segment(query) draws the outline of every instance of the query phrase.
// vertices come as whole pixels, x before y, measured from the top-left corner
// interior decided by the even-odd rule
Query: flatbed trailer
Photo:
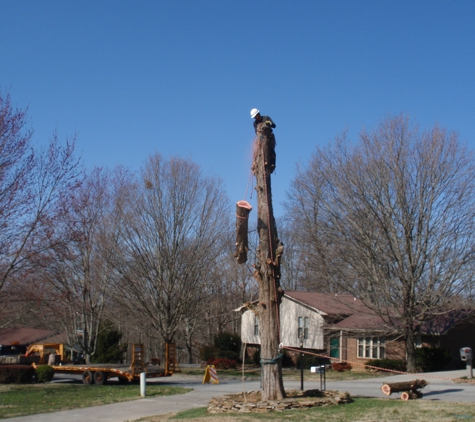
[[[140,378],[140,373],[143,372],[146,374],[146,378],[154,378],[167,376],[171,376],[172,372],[167,372],[165,368],[157,367],[153,365],[145,365],[138,371],[133,369],[132,366],[101,364],[92,364],[90,365],[55,365],[53,366],[55,373],[74,374],[82,374],[82,380],[84,384],[90,384],[105,385],[110,378],[117,377],[120,383],[126,383],[130,381],[138,381]]]
[[[132,350],[132,361],[131,365],[111,364],[66,365],[51,365],[56,373],[73,374],[82,374],[82,379],[84,384],[89,384],[105,385],[110,378],[117,377],[120,383],[126,383],[130,381],[139,380],[141,373],[145,373],[147,378],[153,378],[170,376],[175,372],[180,371],[175,358],[170,359],[170,352],[175,353],[174,344],[173,349],[166,345],[166,349],[165,364],[163,368],[157,365],[146,365],[144,362],[143,344],[134,344]]]

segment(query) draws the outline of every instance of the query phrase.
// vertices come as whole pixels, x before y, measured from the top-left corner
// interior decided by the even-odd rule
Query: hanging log
[[[248,242],[248,217],[253,207],[246,201],[242,200],[236,203],[236,251],[234,255],[236,257],[237,263],[241,264],[247,262]]]
[[[402,400],[407,400],[411,398],[418,398],[417,395],[422,393],[417,390],[423,388],[428,385],[428,382],[424,380],[420,380],[416,379],[416,380],[404,382],[394,383],[389,383],[382,385],[381,389],[384,394],[388,396],[395,392],[406,392],[411,393],[407,395],[404,394],[405,399],[402,394],[401,396]],[[411,397],[414,395],[416,397]]]

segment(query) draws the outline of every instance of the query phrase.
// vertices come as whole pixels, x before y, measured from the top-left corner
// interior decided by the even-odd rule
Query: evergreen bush
[[[214,339],[214,343],[215,347],[219,350],[219,357],[222,358],[233,359],[241,362],[241,344],[242,344],[240,335],[227,332],[221,332],[216,335]]]
[[[107,320],[101,327],[101,331],[98,333],[96,352],[92,358],[92,362],[97,363],[120,363],[123,358],[124,352],[124,347],[120,343],[122,335],[115,327],[113,323]]]
[[[427,372],[440,371],[450,362],[452,358],[449,350],[439,347],[424,347],[416,349],[416,366],[418,371],[423,372]]]
[[[36,377],[36,381],[40,383],[51,382],[54,376],[55,371],[54,370],[52,366],[48,365],[40,365],[35,368]]]
[[[303,363],[304,369],[308,369],[313,366],[319,366],[320,364],[320,358],[314,355],[310,354],[304,354],[303,361]],[[297,367],[300,368],[300,355],[297,363]]]
[[[0,365],[0,384],[20,384],[31,383],[33,378],[35,374],[35,371],[33,367],[29,365]]]

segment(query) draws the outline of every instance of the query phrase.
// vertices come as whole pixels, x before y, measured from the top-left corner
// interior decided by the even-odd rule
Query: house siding
[[[254,328],[256,316],[254,312],[250,310],[246,310],[242,315],[241,330],[241,337],[242,343],[253,344],[260,344],[260,337],[255,335],[254,334]]]
[[[297,348],[300,347],[300,340],[298,337],[298,317],[308,318],[308,339],[304,339],[303,343],[304,349],[314,349],[321,350],[324,348],[323,335],[323,327],[324,321],[321,315],[314,310],[288,299],[284,297],[280,307],[280,327],[281,341],[284,346]],[[252,344],[260,344],[260,337],[254,335],[254,329],[256,314],[251,310],[247,310],[242,314],[241,337],[243,343]]]

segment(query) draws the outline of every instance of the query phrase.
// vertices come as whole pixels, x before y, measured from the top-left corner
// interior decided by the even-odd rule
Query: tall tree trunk
[[[280,319],[279,310],[282,294],[282,290],[280,286],[280,257],[284,247],[279,241],[273,213],[270,175],[274,168],[275,162],[275,140],[271,130],[264,124],[259,124],[257,130],[257,136],[254,155],[253,172],[256,177],[256,188],[258,196],[258,222],[259,244],[257,255],[258,262],[254,265],[255,269],[254,275],[259,284],[259,315],[261,347],[262,381],[262,400],[282,399],[285,395],[282,378],[282,355],[279,347],[280,339]]]
[[[415,345],[415,336],[414,331],[412,327],[408,326],[406,330],[405,340],[406,350],[407,372],[414,373],[416,372]]]

